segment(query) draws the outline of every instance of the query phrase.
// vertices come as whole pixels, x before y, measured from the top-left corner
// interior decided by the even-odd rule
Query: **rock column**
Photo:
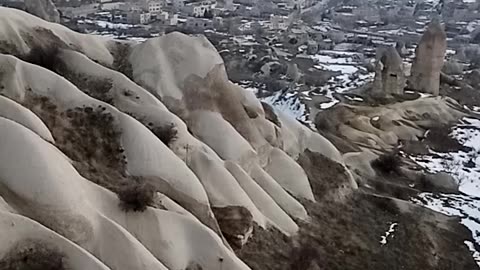
[[[423,36],[422,37],[416,49],[416,55],[412,66],[411,75],[409,79],[409,87],[415,90],[428,93],[435,95],[439,95],[440,81],[440,75],[444,62],[447,45],[446,34],[442,26],[438,20],[432,20]]]

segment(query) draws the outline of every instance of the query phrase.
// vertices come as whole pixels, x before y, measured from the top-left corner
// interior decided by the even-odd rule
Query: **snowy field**
[[[81,24],[88,24],[95,25],[102,28],[110,29],[114,30],[115,29],[119,30],[124,29],[122,30],[127,29],[135,27],[136,26],[131,24],[117,23],[113,23],[105,21],[97,20],[91,20],[85,19],[87,20],[79,20],[78,23]]]
[[[292,117],[302,121],[312,126],[306,101],[310,101],[315,97],[321,96],[326,100],[318,105],[318,109],[325,110],[340,102],[335,96],[336,93],[346,93],[352,90],[357,89],[372,81],[374,77],[374,73],[370,73],[360,66],[359,60],[363,56],[354,52],[324,50],[315,55],[310,56],[315,62],[314,69],[337,72],[337,75],[333,76],[326,84],[316,87],[312,87],[307,91],[298,92],[299,84],[287,92],[277,92],[270,96],[259,98],[263,101],[286,113]],[[347,99],[358,101],[363,101],[356,97],[351,98],[346,96]],[[245,87],[257,93],[258,89],[254,87]],[[247,86],[248,82],[242,83],[242,86]]]
[[[480,244],[480,121],[473,118],[464,118],[460,124],[456,125],[450,135],[454,138],[458,140],[461,144],[470,148],[468,151],[463,151],[447,153],[437,153],[432,151],[427,155],[409,157],[430,172],[446,172],[454,176],[460,185],[460,191],[464,194],[460,195],[424,193],[411,201],[423,205],[428,208],[445,214],[451,216],[457,216],[461,218],[461,223],[471,230],[472,235],[476,242],[477,248],[472,242],[465,241],[465,243],[470,249],[475,260],[480,266],[480,255],[478,247]]]

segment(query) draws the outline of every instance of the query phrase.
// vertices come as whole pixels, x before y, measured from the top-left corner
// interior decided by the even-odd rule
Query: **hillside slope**
[[[285,269],[290,255],[299,260],[290,269],[307,269],[313,265],[330,269],[353,269],[363,264],[368,269],[384,269],[396,263],[387,259],[406,252],[405,258],[397,258],[410,269],[437,269],[447,261],[461,267],[444,269],[474,269],[475,264],[462,240],[466,232],[449,218],[399,200],[365,193],[357,189],[358,173],[347,169],[343,155],[329,140],[285,115],[258,101],[254,95],[229,81],[220,56],[206,38],[174,33],[152,39],[140,44],[80,34],[17,10],[0,7],[0,221],[0,246],[0,269],[15,269],[37,265],[44,269]],[[399,230],[407,237],[412,233],[420,240],[412,245],[403,243],[382,254],[379,233],[393,218],[418,225]],[[134,201],[149,193],[141,189],[147,186],[152,193],[147,207],[129,209],[123,191],[132,189]],[[307,256],[307,266],[302,260],[311,248],[321,253]],[[281,261],[278,252],[290,252]],[[346,253],[349,259],[342,265]]]

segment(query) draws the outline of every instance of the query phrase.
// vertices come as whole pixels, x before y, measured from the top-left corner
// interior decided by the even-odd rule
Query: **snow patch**
[[[480,252],[476,251],[473,243],[469,241],[464,241],[464,243],[469,249],[471,253],[473,258],[480,267]]]
[[[380,244],[382,245],[382,246],[387,244],[389,236],[391,238],[395,237],[394,236],[395,229],[398,225],[398,223],[391,223],[389,228],[385,233],[385,235],[381,236]]]
[[[446,153],[438,153],[431,150],[429,154],[421,156],[411,156],[410,158],[423,167],[426,171],[434,173],[439,172],[445,172],[453,176],[459,183],[459,189],[463,195],[422,193],[416,198],[412,199],[412,202],[422,205],[432,210],[451,216],[456,216],[460,217],[462,223],[472,232],[472,236],[476,243],[480,244],[480,198],[476,196],[480,193],[480,120],[471,118],[465,117],[455,126],[449,135],[455,139],[464,146],[469,147],[467,151],[462,151]],[[469,247],[476,262],[480,265],[480,254],[471,242],[466,241],[465,244]]]

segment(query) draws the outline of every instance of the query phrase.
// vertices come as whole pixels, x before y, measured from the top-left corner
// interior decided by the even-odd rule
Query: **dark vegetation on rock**
[[[151,185],[147,183],[138,182],[126,185],[120,188],[118,192],[118,197],[120,200],[120,207],[125,211],[144,212],[147,208],[147,206],[152,206],[154,202],[155,188]]]
[[[332,200],[330,195],[325,197],[324,193],[336,194],[338,184],[318,183],[325,181],[347,182],[346,175],[339,174],[340,167],[334,164],[318,163],[323,160],[306,152],[301,155],[299,162],[306,171],[310,179],[317,202],[302,201],[312,219],[310,222],[299,221],[300,231],[298,236],[290,239],[275,229],[264,230],[255,226],[252,239],[236,254],[254,270],[270,269],[275,270],[312,270],[317,269],[340,270],[350,270],[367,269],[371,270],[402,269],[414,270],[419,269],[439,270],[456,269],[476,269],[476,265],[461,239],[468,239],[470,233],[455,220],[414,205],[407,209],[403,209],[391,198],[373,195],[361,190],[353,193],[341,200]],[[387,244],[383,245],[379,242],[392,223],[398,223],[393,236],[388,238]],[[450,224],[448,229],[438,224]],[[322,188],[330,190],[325,192]]]
[[[113,68],[126,76],[131,79],[133,78],[133,72],[131,64],[129,60],[129,56],[131,52],[131,49],[130,44],[126,43],[118,42],[117,41],[111,50],[114,59]]]
[[[462,145],[455,139],[450,136],[451,128],[447,124],[442,126],[437,126],[430,129],[429,130],[424,142],[431,149],[437,152],[447,153],[448,152],[457,152],[461,150],[468,152],[468,148]]]
[[[59,251],[48,246],[47,244],[35,241],[20,241],[15,247],[8,251],[4,257],[0,259],[0,269],[5,270],[66,270],[71,269],[64,263],[64,255]]]
[[[174,141],[178,139],[178,131],[173,123],[172,124],[159,127],[149,127],[152,132],[156,135],[156,137],[160,139],[165,145],[170,146]]]
[[[31,48],[30,52],[26,56],[22,57],[22,61],[23,60],[30,63],[47,69],[53,71],[56,69],[58,62],[58,56],[60,48],[56,46],[47,46],[43,47],[39,46],[34,46],[36,47]]]
[[[316,199],[319,200],[329,199],[333,200],[337,199],[337,194],[348,186],[348,176],[343,166],[340,164],[331,160],[323,155],[306,149],[306,152],[299,157],[298,162],[303,168],[307,168],[306,172],[310,182],[311,187]]]
[[[388,153],[383,154],[376,159],[372,161],[372,166],[377,169],[381,172],[385,174],[390,174],[394,173],[396,174],[400,174],[400,167],[402,164],[401,158],[395,150],[394,152]]]
[[[27,91],[27,94],[23,103],[25,107],[29,108],[46,124],[55,140],[55,146],[71,159],[75,167],[80,174],[91,181],[117,193],[121,187],[133,181],[126,174],[126,161],[123,148],[120,141],[120,131],[116,126],[114,117],[106,111],[106,107],[99,105],[95,107],[78,107],[74,109],[63,110],[54,103],[54,100],[35,94],[31,91]]]

